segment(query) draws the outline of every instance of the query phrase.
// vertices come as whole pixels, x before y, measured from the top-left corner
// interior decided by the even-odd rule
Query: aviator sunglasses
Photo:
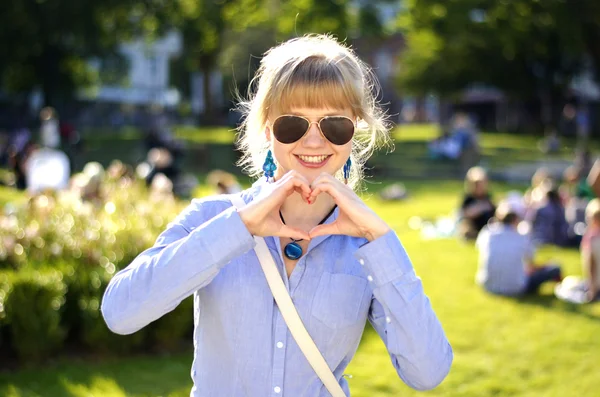
[[[351,118],[344,116],[326,116],[322,118],[317,122],[312,122],[308,119],[302,116],[292,115],[281,115],[274,120],[272,128],[275,138],[280,142],[286,144],[291,144],[301,139],[308,131],[312,124],[317,124],[323,136],[330,142],[335,145],[343,145],[349,142],[352,138],[355,132],[355,124]]]

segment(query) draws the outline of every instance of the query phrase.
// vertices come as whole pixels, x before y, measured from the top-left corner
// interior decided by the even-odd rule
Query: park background
[[[515,299],[487,295],[473,283],[478,258],[474,246],[454,238],[428,238],[414,225],[452,214],[460,203],[465,167],[460,161],[435,161],[428,157],[427,144],[445,130],[455,112],[467,112],[482,130],[480,164],[490,172],[494,197],[500,198],[510,190],[525,190],[533,172],[542,165],[559,174],[572,163],[586,133],[585,146],[595,158],[599,152],[600,4],[594,1],[526,0],[453,1],[237,0],[118,1],[16,0],[4,5],[0,17],[0,136],[8,136],[15,114],[36,134],[40,125],[36,115],[42,106],[54,106],[60,119],[76,127],[79,141],[62,145],[72,157],[72,174],[78,173],[92,160],[107,167],[115,158],[134,166],[146,158],[142,143],[147,120],[159,113],[167,116],[173,137],[182,144],[182,167],[200,182],[189,196],[157,201],[139,180],[125,186],[105,175],[102,200],[90,204],[66,204],[50,193],[32,196],[11,186],[13,176],[7,166],[0,167],[0,204],[4,207],[0,220],[0,396],[187,396],[190,388],[192,305],[188,298],[174,312],[132,336],[111,335],[98,312],[102,292],[111,276],[148,245],[191,198],[214,193],[204,181],[211,170],[220,169],[234,173],[245,187],[252,183],[235,168],[234,128],[240,115],[231,110],[235,89],[244,94],[262,53],[277,42],[306,33],[331,33],[349,43],[373,67],[382,85],[381,100],[391,117],[395,150],[379,152],[372,160],[362,196],[394,228],[406,248],[453,346],[455,357],[451,373],[437,389],[422,394],[408,389],[396,375],[382,343],[368,324],[359,351],[347,371],[353,396],[596,396],[600,386],[596,368],[600,345],[598,335],[599,305],[578,306],[556,300],[549,285],[539,296]],[[539,258],[561,262],[567,274],[580,274],[579,253],[575,249],[543,247]],[[401,182],[408,196],[400,201],[382,200],[380,192]],[[559,135],[560,149],[545,154],[541,142],[553,133]],[[586,117],[583,128],[579,118],[564,111],[567,104]]]

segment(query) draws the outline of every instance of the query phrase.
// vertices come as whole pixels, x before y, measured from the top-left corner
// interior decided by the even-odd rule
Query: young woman
[[[240,147],[245,155],[241,162],[251,175],[265,175],[240,195],[247,205],[241,208],[232,207],[231,194],[196,200],[159,236],[154,246],[144,252],[113,278],[105,293],[101,309],[108,326],[116,333],[131,334],[175,308],[183,299],[193,294],[195,326],[192,396],[326,396],[330,395],[294,341],[274,300],[255,253],[253,236],[263,236],[303,323],[347,395],[350,390],[344,371],[355,353],[368,318],[383,340],[399,375],[407,385],[419,390],[432,389],[446,377],[452,363],[452,350],[409,259],[394,231],[352,191],[360,178],[362,166],[380,138],[386,137],[382,114],[374,98],[374,81],[370,72],[352,51],[328,36],[306,36],[283,43],[264,54],[249,101],[241,104],[247,115],[241,130]]]

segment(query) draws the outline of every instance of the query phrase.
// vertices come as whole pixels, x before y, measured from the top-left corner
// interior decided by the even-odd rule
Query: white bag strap
[[[255,250],[264,273],[276,303],[293,337],[301,350],[312,367],[327,389],[333,397],[347,397],[328,365],[324,358],[303,324],[301,319],[292,301],[265,241],[262,237],[254,236],[256,244]],[[242,208],[246,205],[240,196],[234,195],[231,199],[234,206],[238,208]]]

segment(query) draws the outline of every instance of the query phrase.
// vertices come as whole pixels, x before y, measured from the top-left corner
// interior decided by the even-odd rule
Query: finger
[[[313,189],[309,197],[310,201],[315,200],[318,195],[324,192],[330,195],[334,200],[337,203],[342,193],[335,186],[330,183],[322,182],[312,187]]]
[[[311,187],[313,187],[320,183],[327,182],[331,183],[335,183],[337,180],[334,176],[328,173],[322,172],[318,177],[314,179],[311,185]]]
[[[305,183],[310,187],[310,183],[307,178],[298,172],[292,170],[285,174],[283,178],[282,177],[282,181],[286,182],[292,179],[299,179]]]
[[[314,238],[318,236],[341,234],[337,226],[337,224],[335,221],[331,223],[319,225],[310,230],[308,234],[309,234],[310,238]]]
[[[284,186],[288,196],[295,191],[299,192],[306,200],[310,195],[311,189],[308,183],[304,180],[300,178],[295,177],[288,180]]]
[[[296,240],[300,239],[305,240],[309,240],[311,239],[310,234],[302,230],[290,227],[286,225],[282,225],[282,226],[276,236],[281,237],[286,237],[291,238]]]

